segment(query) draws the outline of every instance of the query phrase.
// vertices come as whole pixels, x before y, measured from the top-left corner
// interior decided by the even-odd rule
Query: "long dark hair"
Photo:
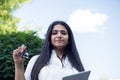
[[[36,62],[32,70],[31,75],[31,80],[38,80],[38,75],[41,69],[46,65],[47,65],[48,61],[49,62],[51,55],[52,50],[53,48],[51,42],[51,36],[52,30],[55,25],[60,24],[62,25],[67,29],[69,38],[68,43],[65,50],[66,56],[68,56],[68,58],[71,63],[73,67],[79,71],[84,71],[84,68],[81,61],[77,50],[76,47],[74,39],[73,34],[68,24],[63,21],[55,21],[49,26],[46,36],[46,38],[43,45],[40,56],[38,58],[36,61]]]

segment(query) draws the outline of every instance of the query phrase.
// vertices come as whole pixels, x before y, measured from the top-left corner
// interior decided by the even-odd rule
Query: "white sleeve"
[[[25,80],[31,80],[31,72],[34,65],[36,61],[39,56],[40,55],[35,55],[37,56],[33,56],[28,63],[25,71]]]

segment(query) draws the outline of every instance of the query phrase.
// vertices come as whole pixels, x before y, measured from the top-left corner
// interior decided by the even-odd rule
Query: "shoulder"
[[[31,58],[28,63],[28,67],[30,65],[34,65],[34,64],[40,55],[36,55],[32,57]]]
[[[29,62],[34,61],[38,60],[36,59],[41,55],[36,55],[32,57]]]
[[[28,68],[30,64],[30,67],[33,66],[37,59],[40,55],[36,55],[32,57],[29,61],[27,66]]]
[[[31,80],[31,76],[30,78],[32,70],[32,69],[37,59],[40,55],[36,55],[32,57],[29,61],[25,71],[25,79],[27,80]]]

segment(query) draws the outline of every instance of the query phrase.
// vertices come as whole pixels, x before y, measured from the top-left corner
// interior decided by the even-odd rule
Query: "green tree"
[[[32,31],[25,31],[21,32],[17,30],[17,25],[16,25],[20,20],[17,18],[13,17],[13,12],[19,8],[21,6],[27,1],[29,0],[0,0],[0,80],[14,80],[14,64],[12,56],[13,50],[22,45],[23,44],[25,44],[27,46],[27,50],[30,55],[30,59],[33,55],[37,55],[35,54],[40,53],[41,47],[43,43],[43,40],[37,36],[36,32]],[[27,60],[25,60],[25,69],[27,64],[29,60],[29,59]]]
[[[17,32],[17,28],[16,24],[19,22],[19,18],[17,18],[13,17],[12,13],[21,6],[22,6],[22,4],[30,0],[0,0],[0,34],[8,34],[9,33],[10,34],[12,32]]]
[[[29,54],[31,59],[32,56],[37,54],[40,53],[41,48],[42,44],[42,42],[43,40],[39,38],[36,34],[36,32],[30,31],[27,32],[19,32],[10,34],[0,35],[0,80],[14,80],[14,64],[12,56],[13,50],[20,46],[22,45],[20,44],[25,44],[27,47],[27,51]],[[25,69],[27,64],[29,60],[29,59],[26,59],[25,62]]]

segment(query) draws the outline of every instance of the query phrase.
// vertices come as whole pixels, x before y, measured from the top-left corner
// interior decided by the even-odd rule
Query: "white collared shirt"
[[[70,62],[69,61],[67,56],[65,59],[63,59],[62,63],[61,61],[57,56],[56,52],[53,50],[52,53],[50,60],[48,64],[49,65],[44,66],[41,70],[38,76],[39,80],[62,80],[62,78],[69,75],[78,73],[78,71],[74,68],[72,67]],[[31,73],[33,66],[35,62],[38,57],[39,56],[35,56],[33,57],[32,57],[28,64],[28,65],[25,72],[25,79],[27,80],[31,80]]]

